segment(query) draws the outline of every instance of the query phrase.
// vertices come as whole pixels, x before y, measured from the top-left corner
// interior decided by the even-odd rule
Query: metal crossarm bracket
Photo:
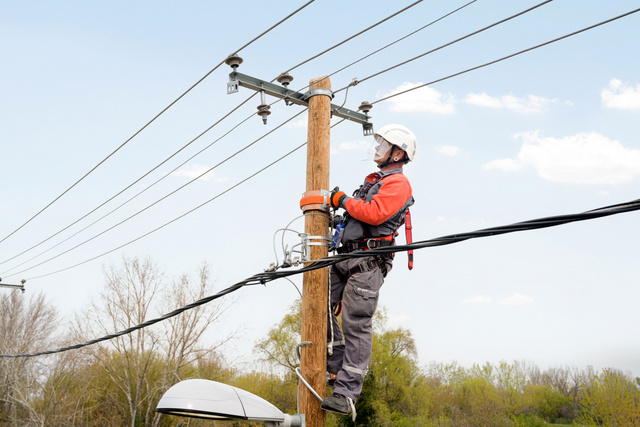
[[[262,80],[235,71],[229,74],[229,81],[227,84],[227,94],[238,92],[239,85],[256,91],[263,91],[265,93],[278,98],[284,99],[288,102],[304,106],[308,106],[308,100],[311,96],[320,95],[325,95],[333,97],[332,93],[328,90],[324,91],[311,90],[303,94],[286,88],[286,87]],[[333,115],[364,125],[363,126],[365,136],[372,134],[372,124],[368,121],[370,117],[369,115],[331,104],[331,108]]]
[[[26,280],[21,280],[21,284],[20,285],[12,284],[0,283],[0,286],[1,287],[11,288],[16,289],[20,289],[22,292],[23,293],[25,292],[25,288],[24,284],[26,283]],[[0,279],[0,282],[2,281],[1,277]]]

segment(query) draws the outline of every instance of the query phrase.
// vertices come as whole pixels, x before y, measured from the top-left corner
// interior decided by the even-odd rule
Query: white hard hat
[[[374,136],[379,136],[383,138],[391,144],[396,146],[406,152],[409,161],[413,161],[416,151],[416,146],[417,142],[415,134],[404,126],[396,124],[390,124],[384,126],[375,133]]]

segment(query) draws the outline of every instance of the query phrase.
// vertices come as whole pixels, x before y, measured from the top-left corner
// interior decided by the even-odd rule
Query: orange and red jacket
[[[363,184],[354,194],[354,198],[349,198],[343,203],[347,213],[344,228],[340,240],[342,244],[364,240],[368,238],[375,238],[393,236],[397,230],[404,222],[406,212],[414,202],[412,195],[412,189],[407,178],[402,172],[402,167],[390,170],[373,173],[367,176]]]

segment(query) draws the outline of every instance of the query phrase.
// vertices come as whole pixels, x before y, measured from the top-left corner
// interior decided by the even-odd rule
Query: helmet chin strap
[[[405,163],[404,160],[393,160],[392,162],[392,157],[396,149],[396,145],[392,145],[392,149],[390,151],[389,155],[386,160],[382,164],[378,165],[378,168],[381,169],[389,165],[397,163]]]

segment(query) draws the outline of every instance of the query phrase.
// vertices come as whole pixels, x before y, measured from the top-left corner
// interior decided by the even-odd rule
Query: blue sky
[[[376,104],[371,113],[375,128],[394,122],[410,127],[418,137],[418,156],[405,170],[414,188],[414,241],[547,216],[578,212],[636,199],[640,171],[639,13],[589,31],[507,60]],[[2,66],[0,70],[0,144],[3,159],[0,192],[3,207],[0,234],[5,237],[69,187],[223,59],[304,2],[245,2],[242,9],[214,2],[116,2],[103,3],[34,1],[1,5]],[[637,319],[640,273],[637,255],[638,214],[631,213],[549,229],[499,236],[417,251],[414,271],[407,272],[405,254],[400,254],[381,294],[392,325],[412,329],[422,363],[457,361],[463,364],[522,360],[545,366],[612,367],[640,375],[640,325]],[[38,267],[19,272],[75,246],[146,207],[299,112],[301,107],[275,104],[266,126],[255,116],[119,210],[32,261],[28,260],[77,232],[175,168],[256,111],[255,98],[133,188],[85,220],[28,253],[0,265],[5,283],[27,278],[27,293],[44,292],[66,317],[85,309],[103,286],[102,266],[118,265],[123,256],[151,257],[170,277],[193,271],[206,260],[219,289],[261,271],[274,261],[273,234],[294,220],[292,228],[303,230],[298,203],[304,189],[306,156],[303,150],[182,219],[137,242],[79,267],[48,275],[115,248],[185,213],[239,182],[307,140],[305,113],[198,181],[109,232]],[[36,219],[0,244],[0,262],[14,257],[82,216],[157,165],[251,95],[247,89],[226,95],[229,68],[224,65]],[[480,65],[633,10],[638,2],[555,1],[520,17],[350,88],[345,106],[349,108]],[[240,72],[268,80],[411,3],[317,1],[241,52]],[[533,6],[538,2],[481,0],[405,40],[331,77],[334,90],[449,42]],[[333,72],[466,3],[425,1],[344,45],[292,71],[294,89],[304,88],[310,79]],[[251,364],[250,348],[284,313],[298,292],[285,280],[236,292],[232,312],[211,336],[242,326],[242,336],[226,352]],[[371,142],[356,124],[346,122],[332,129],[331,185],[351,192],[373,168]],[[345,102],[345,91],[340,91],[333,103]],[[295,235],[287,235],[287,244],[296,244]]]

